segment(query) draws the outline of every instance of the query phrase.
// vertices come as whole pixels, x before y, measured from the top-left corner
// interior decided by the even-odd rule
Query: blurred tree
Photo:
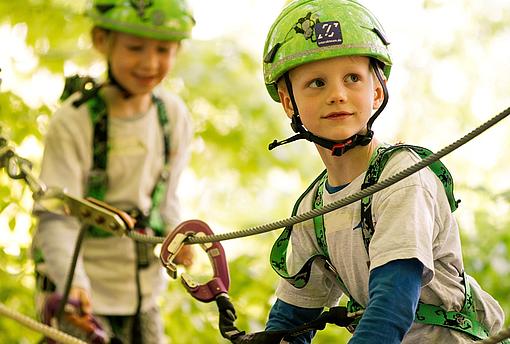
[[[238,45],[235,39],[217,39],[208,41],[191,41],[183,46],[176,69],[165,85],[182,96],[190,107],[196,128],[191,168],[184,176],[185,187],[182,191],[187,216],[204,219],[218,232],[235,230],[287,217],[297,194],[322,168],[310,143],[298,142],[270,153],[266,152],[269,141],[289,136],[290,129],[279,106],[269,99],[263,85],[259,58]],[[399,55],[394,55],[395,65],[389,83],[391,99],[389,107],[377,122],[375,129],[391,142],[401,139],[437,150],[501,109],[507,98],[506,76],[510,74],[509,53],[505,48],[510,36],[506,23],[510,20],[510,4],[506,1],[490,0],[482,3],[475,1],[415,0],[400,3],[398,8],[408,6],[415,15],[394,17],[395,9],[374,0],[366,0],[367,6],[374,9],[386,28]],[[100,76],[105,70],[91,48],[89,37],[90,23],[81,14],[85,6],[85,0],[19,0],[0,2],[0,34],[9,44],[0,57],[0,67],[5,78],[0,100],[0,135],[8,137],[19,149],[19,154],[32,160],[36,172],[42,151],[41,145],[49,118],[63,86],[64,74],[79,72]],[[510,302],[507,297],[510,283],[506,277],[510,269],[508,256],[510,219],[508,213],[510,183],[506,177],[509,166],[505,156],[508,145],[508,124],[504,124],[445,159],[456,180],[457,195],[464,200],[457,214],[462,230],[466,269],[510,312]],[[0,179],[0,301],[33,318],[33,267],[28,257],[28,236],[34,221],[30,218],[31,195],[21,182],[9,180],[2,170]],[[239,317],[237,324],[241,330],[256,331],[263,329],[277,279],[268,264],[268,253],[277,233],[269,233],[256,237],[233,240],[224,243],[229,261],[232,281],[231,296]],[[215,304],[200,304],[187,294],[179,283],[172,281],[162,301],[166,331],[172,343],[207,343],[220,341]],[[34,343],[40,336],[24,329],[11,320],[0,317],[0,343]],[[329,326],[317,335],[315,343],[346,342],[350,335],[344,330]],[[202,280],[207,279],[207,261],[203,259],[193,272]]]

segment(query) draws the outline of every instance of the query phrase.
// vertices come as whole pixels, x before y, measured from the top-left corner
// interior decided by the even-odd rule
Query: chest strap
[[[108,184],[107,171],[108,150],[109,152],[108,139],[108,118],[106,104],[100,95],[97,92],[96,95],[86,101],[93,126],[93,162],[91,170],[89,173],[86,196],[95,198],[104,202]],[[136,227],[149,227],[153,229],[156,235],[164,235],[165,231],[165,225],[160,213],[159,207],[163,199],[166,188],[166,183],[169,173],[170,137],[169,123],[166,109],[162,100],[154,95],[152,95],[152,100],[157,108],[158,120],[163,132],[164,148],[164,166],[159,178],[154,187],[151,196],[151,207],[148,214],[140,216],[134,214],[137,219]],[[110,237],[112,234],[97,227],[91,227],[87,232],[88,235],[95,237]]]

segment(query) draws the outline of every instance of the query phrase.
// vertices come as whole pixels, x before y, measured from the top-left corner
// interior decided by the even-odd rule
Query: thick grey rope
[[[340,208],[360,200],[381,190],[388,187],[435,162],[476,137],[505,118],[510,114],[510,107],[481,125],[460,139],[404,170],[367,188],[340,200],[328,204],[321,208],[312,210],[307,212],[274,222],[257,226],[243,230],[227,233],[204,236],[196,236],[188,237],[185,242],[187,244],[197,244],[214,242],[239,238],[260,234],[286,227],[308,220]],[[156,244],[163,242],[165,238],[161,237],[154,237],[146,236],[135,232],[131,232],[127,235],[135,240]]]
[[[78,339],[56,329],[36,321],[20,313],[7,308],[4,304],[0,303],[0,314],[8,317],[27,327],[28,328],[40,333],[58,342],[64,344],[87,344],[87,342]]]
[[[197,237],[198,236],[190,237],[185,242],[191,244],[206,243],[234,239],[264,233],[296,224],[324,214],[340,208],[360,200],[389,186],[428,166],[471,140],[499,122],[510,114],[510,107],[481,125],[460,139],[404,170],[390,177],[367,188],[335,202],[330,203],[319,209],[315,209],[299,215],[294,216],[268,224],[261,225],[244,230],[228,233]],[[510,328],[507,328],[488,338],[480,342],[480,344],[496,344],[510,337]],[[161,237],[152,237],[139,234],[135,232],[130,232],[129,236],[135,240],[153,243],[155,244],[163,242],[165,238]]]

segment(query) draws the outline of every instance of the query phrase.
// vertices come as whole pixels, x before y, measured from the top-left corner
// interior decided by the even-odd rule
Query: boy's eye
[[[348,82],[356,82],[360,81],[360,79],[359,75],[354,74],[350,74],[346,76],[345,81]]]
[[[325,84],[324,80],[320,79],[316,79],[309,83],[309,87],[314,88],[319,88],[325,86]]]
[[[157,47],[158,52],[163,53],[168,53],[170,51],[170,47],[164,46],[161,46]]]
[[[128,50],[133,51],[140,51],[144,48],[140,45],[128,45],[127,48]]]

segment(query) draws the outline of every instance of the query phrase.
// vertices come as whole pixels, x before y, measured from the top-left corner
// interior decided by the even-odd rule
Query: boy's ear
[[[280,100],[281,103],[288,118],[292,118],[294,111],[291,100],[285,87],[282,87],[280,84],[278,87],[278,92]]]
[[[376,86],[374,90],[374,97],[373,108],[374,110],[379,108],[381,105],[384,99],[384,94],[382,86],[376,78],[376,82],[375,84]],[[386,85],[387,80],[385,79],[383,80],[384,84]]]
[[[99,52],[103,54],[107,54],[109,42],[109,32],[103,29],[98,27],[94,27],[91,32],[91,36],[93,45]]]

